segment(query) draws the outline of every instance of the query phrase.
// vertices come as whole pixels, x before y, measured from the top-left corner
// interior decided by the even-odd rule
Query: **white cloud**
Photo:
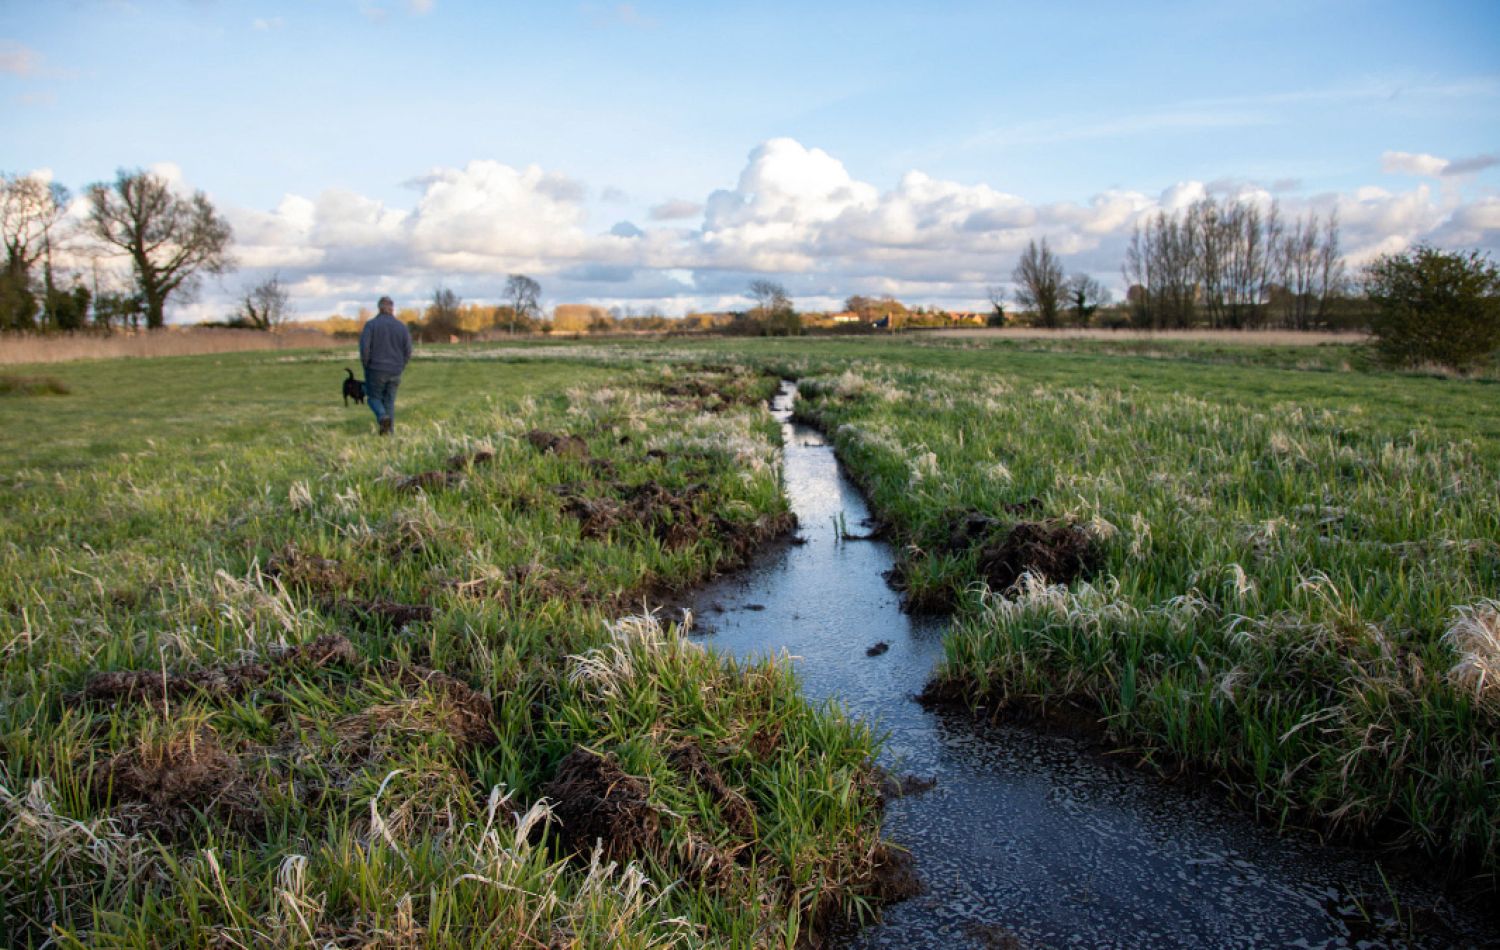
[[[1500,155],[1484,154],[1453,160],[1444,159],[1430,154],[1388,151],[1382,154],[1382,171],[1391,174],[1401,174],[1425,177],[1449,177],[1473,174],[1500,164]]]
[[[269,18],[258,18],[254,19],[252,25],[255,30],[265,32],[278,31],[284,28],[285,24],[284,18],[278,16]]]
[[[407,7],[410,12],[415,15],[424,15],[430,12],[434,8],[435,0],[407,0]]]
[[[14,41],[0,40],[0,73],[23,77],[33,76],[39,72],[43,58],[40,53]]]
[[[886,190],[856,178],[833,154],[781,137],[752,149],[733,186],[714,191],[702,203],[678,198],[650,208],[650,227],[622,220],[603,190],[536,166],[515,167],[490,159],[431,169],[407,183],[417,192],[410,207],[401,208],[348,190],[331,189],[315,196],[287,195],[270,211],[227,209],[236,233],[236,255],[250,274],[235,275],[234,285],[276,269],[295,291],[299,312],[312,317],[385,292],[415,302],[443,283],[470,300],[496,300],[504,273],[526,272],[540,279],[548,300],[657,307],[667,312],[742,304],[743,289],[758,274],[780,279],[804,306],[857,293],[891,293],[914,302],[980,307],[988,284],[1007,283],[1018,253],[1031,240],[1047,239],[1070,271],[1085,271],[1116,287],[1124,245],[1136,224],[1160,211],[1175,212],[1209,194],[1268,207],[1272,190],[1245,180],[1181,181],[1156,194],[1114,188],[1075,202],[1037,204],[984,183],[959,183],[911,170]],[[1440,188],[1427,182],[1405,190],[1373,186],[1281,202],[1282,216],[1337,213],[1350,264],[1424,240],[1446,246],[1500,247],[1500,197],[1465,198],[1461,181]],[[180,169],[162,164],[152,169],[186,189]]]

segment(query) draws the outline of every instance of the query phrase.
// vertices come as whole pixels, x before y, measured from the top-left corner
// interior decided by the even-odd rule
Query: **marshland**
[[[880,939],[879,920],[941,891],[905,807],[943,792],[943,775],[901,751],[900,717],[939,717],[955,730],[1013,729],[1045,757],[1060,749],[1132,795],[1218,809],[1259,841],[1284,840],[1364,881],[1391,879],[1383,896],[1351,885],[1334,942],[1490,942],[1499,816],[1500,424],[1490,380],[1372,369],[1308,346],[1303,365],[1247,343],[1227,357],[1187,344],[1141,353],[1088,341],[1055,347],[902,339],[423,347],[409,370],[397,437],[375,439],[365,412],[336,399],[345,352],[280,351],[22,366],[0,401],[6,443],[0,627],[0,874],[9,943],[75,946],[807,946]],[[850,629],[825,660],[716,642],[714,612],[693,600],[799,545],[888,547],[890,578],[864,577],[861,598],[935,631],[921,651]],[[797,380],[796,418],[815,427],[870,506],[859,518],[799,519],[789,493],[784,430],[768,406],[785,379]],[[977,917],[968,939],[1023,941],[1039,931],[1022,901]],[[814,682],[847,674],[905,681],[877,707]],[[779,621],[778,637],[827,635],[811,593]],[[1027,831],[995,822],[971,834],[1002,849]],[[1268,913],[1246,894],[1245,920]]]

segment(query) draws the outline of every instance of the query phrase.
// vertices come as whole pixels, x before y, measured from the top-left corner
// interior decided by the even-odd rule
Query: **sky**
[[[77,192],[124,169],[150,169],[186,193],[201,189],[234,226],[237,268],[171,309],[173,321],[224,318],[249,286],[278,273],[301,316],[352,315],[384,293],[418,306],[441,285],[474,302],[498,302],[508,273],[528,273],[543,285],[543,304],[591,303],[667,314],[746,307],[750,280],[779,280],[803,309],[830,309],[851,294],[893,294],[910,304],[985,310],[988,286],[1006,286],[1021,248],[1045,237],[1070,272],[1089,273],[1119,293],[1122,249],[1137,221],[1207,195],[1281,206],[1283,215],[1337,214],[1350,267],[1417,243],[1500,251],[1500,1],[1270,0],[1251,2],[828,2],[339,0],[0,0],[0,171],[43,174]]]

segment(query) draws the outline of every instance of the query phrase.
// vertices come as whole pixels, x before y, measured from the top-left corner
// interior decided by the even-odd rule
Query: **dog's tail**
[[[351,369],[346,367],[346,373],[349,380],[353,380],[354,376]]]

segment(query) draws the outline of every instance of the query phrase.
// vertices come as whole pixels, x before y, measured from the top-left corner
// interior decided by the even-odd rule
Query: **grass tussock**
[[[954,607],[960,612],[930,694],[1095,724],[1099,734],[1150,767],[1207,773],[1268,819],[1414,850],[1459,873],[1490,879],[1500,870],[1500,652],[1492,593],[1500,582],[1500,499],[1478,486],[1500,482],[1500,440],[1487,433],[1493,414],[1477,407],[1467,438],[1408,423],[1383,400],[1354,401],[1330,383],[1328,404],[1222,395],[1184,380],[1173,393],[1115,379],[1048,387],[991,374],[873,364],[803,380],[800,413],[822,423],[906,554],[897,575],[910,605]],[[1464,397],[1444,381],[1406,379],[1399,402]]]
[[[29,397],[53,395],[67,395],[72,392],[71,388],[62,380],[49,376],[30,376],[0,375],[0,397]]]

